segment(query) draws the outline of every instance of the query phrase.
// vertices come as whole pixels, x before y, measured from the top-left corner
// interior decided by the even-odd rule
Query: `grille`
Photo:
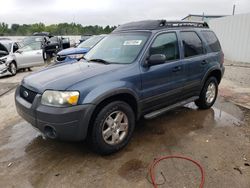
[[[64,61],[66,58],[66,56],[63,56],[57,55],[57,61]]]
[[[26,88],[22,86],[20,88],[20,96],[24,99],[30,103],[33,103],[34,99],[37,94],[37,93]]]

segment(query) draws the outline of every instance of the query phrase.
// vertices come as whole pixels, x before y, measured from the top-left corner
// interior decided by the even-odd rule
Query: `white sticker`
[[[124,41],[124,44],[122,45],[140,45],[142,41],[143,40],[127,40],[129,41]]]

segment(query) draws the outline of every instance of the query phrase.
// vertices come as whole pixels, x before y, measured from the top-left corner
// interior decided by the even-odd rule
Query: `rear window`
[[[221,50],[221,47],[219,42],[215,34],[213,33],[215,32],[209,31],[203,31],[201,32],[208,46],[209,50],[209,52],[217,52]]]

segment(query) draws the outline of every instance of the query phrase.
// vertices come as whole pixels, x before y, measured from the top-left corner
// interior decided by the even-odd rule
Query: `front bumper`
[[[95,106],[91,104],[81,105],[70,107],[62,108],[46,106],[41,104],[41,95],[39,94],[36,95],[33,102],[31,104],[23,98],[20,94],[20,87],[16,88],[15,98],[16,108],[18,113],[22,117],[27,121],[33,126],[41,131],[44,135],[49,137],[47,133],[48,128],[55,131],[55,138],[62,140],[75,141],[83,140],[86,138],[90,119]]]
[[[3,75],[9,74],[8,67],[5,63],[1,64],[0,65],[0,73],[1,77]]]

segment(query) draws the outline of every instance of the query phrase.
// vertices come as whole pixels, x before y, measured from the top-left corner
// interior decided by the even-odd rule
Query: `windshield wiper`
[[[91,59],[89,60],[87,61],[89,62],[91,61],[98,62],[105,64],[109,64],[111,63],[107,61],[102,59]]]

